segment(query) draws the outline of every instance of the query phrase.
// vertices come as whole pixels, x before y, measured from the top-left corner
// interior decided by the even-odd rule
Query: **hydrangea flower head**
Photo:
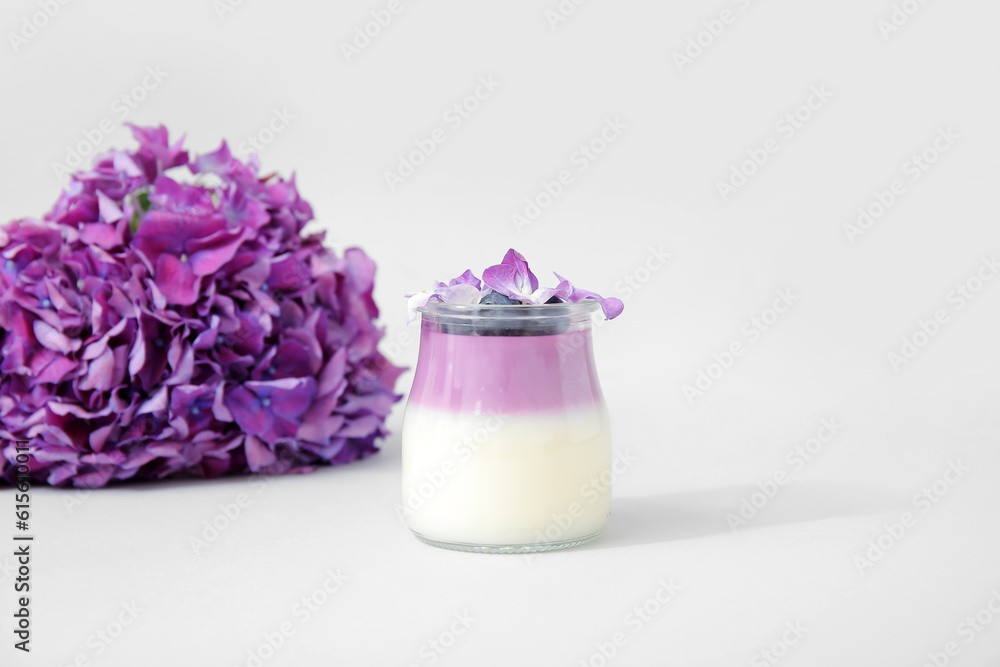
[[[131,127],[139,148],[99,156],[89,171],[76,173],[50,212],[41,219],[17,219],[0,228],[0,479],[15,481],[15,441],[28,441],[30,478],[51,484],[99,487],[116,480],[219,475],[248,471],[272,473],[305,472],[320,464],[348,463],[377,451],[401,370],[376,350],[383,333],[374,323],[379,312],[372,297],[375,263],[355,247],[338,256],[322,245],[324,234],[302,234],[314,214],[291,180],[260,175],[256,156],[244,162],[233,157],[224,142],[216,151],[190,159],[182,140],[170,144],[166,128]]]

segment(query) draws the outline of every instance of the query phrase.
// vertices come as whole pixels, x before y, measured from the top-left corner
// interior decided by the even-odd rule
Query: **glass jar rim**
[[[594,299],[585,299],[575,303],[569,302],[550,304],[487,305],[477,304],[461,304],[449,303],[433,300],[415,310],[434,316],[465,319],[496,318],[511,319],[520,321],[557,318],[562,317],[578,317],[595,312],[600,309],[600,304]]]
[[[434,301],[416,309],[422,316],[422,327],[446,334],[485,336],[537,336],[559,334],[587,329],[592,325],[593,313],[599,310],[600,306],[596,301],[590,299],[575,303],[508,305],[454,304]]]

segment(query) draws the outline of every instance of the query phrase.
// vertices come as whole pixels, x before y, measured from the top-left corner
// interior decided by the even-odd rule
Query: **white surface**
[[[247,652],[287,621],[296,632],[265,665],[430,665],[420,649],[467,611],[477,620],[434,665],[578,665],[619,631],[628,639],[614,659],[620,665],[749,665],[796,620],[809,628],[780,665],[920,665],[954,639],[959,667],[995,666],[1000,658],[1000,618],[969,638],[962,624],[1000,590],[998,280],[989,281],[970,302],[952,291],[1000,249],[995,186],[999,171],[997,2],[927,2],[886,40],[876,25],[893,14],[893,2],[675,2],[591,0],[552,31],[544,14],[558,2],[410,2],[352,63],[338,47],[384,3],[246,0],[220,20],[210,0],[165,3],[69,2],[16,53],[6,37],[38,9],[35,0],[8,0],[0,13],[0,122],[2,218],[43,213],[59,190],[51,165],[104,118],[120,119],[121,102],[157,66],[166,74],[127,117],[139,123],[164,122],[198,151],[212,150],[223,135],[236,147],[279,114],[295,116],[260,153],[266,169],[298,170],[300,187],[338,247],[360,244],[379,261],[377,295],[388,329],[387,348],[404,364],[416,359],[416,328],[406,329],[400,293],[496,262],[513,244],[540,274],[553,269],[594,290],[626,299],[624,316],[599,331],[596,348],[616,444],[637,460],[619,482],[609,532],[587,548],[533,558],[455,554],[423,546],[399,523],[399,409],[382,455],[357,465],[251,486],[244,479],[138,486],[95,492],[69,512],[70,492],[35,489],[34,653],[16,656],[4,625],[0,665],[66,665],[82,654],[94,665],[247,665]],[[733,534],[725,517],[777,470],[790,480],[747,526]],[[672,55],[726,7],[735,19],[692,65],[679,73]],[[383,173],[439,127],[447,140],[393,193]],[[188,540],[242,491],[252,500],[229,529],[196,556]],[[907,510],[917,519],[879,563],[860,574],[853,559]],[[911,362],[895,372],[886,357],[940,309],[949,319]],[[851,244],[843,228],[898,178],[903,189],[887,212]],[[764,165],[725,203],[715,188],[747,154],[776,148]],[[704,395],[688,402],[682,389],[736,342],[743,352]],[[519,234],[510,218],[564,171],[564,193]],[[331,567],[351,577],[305,624],[293,606],[321,586]],[[99,657],[87,642],[133,600],[144,611]],[[951,460],[971,469],[924,513],[912,498],[948,470]],[[817,433],[824,418],[843,426],[811,461],[789,453]],[[682,587],[654,618],[642,623],[632,613],[672,581]],[[959,135],[925,172],[911,161],[949,127]],[[591,163],[578,149],[618,118],[608,150]],[[478,89],[483,101],[459,126],[452,106]],[[815,109],[792,135],[785,119],[811,97]],[[11,625],[13,594],[9,578],[0,585],[0,615]],[[7,543],[11,511],[1,510],[0,539]],[[131,145],[120,129],[100,144]]]

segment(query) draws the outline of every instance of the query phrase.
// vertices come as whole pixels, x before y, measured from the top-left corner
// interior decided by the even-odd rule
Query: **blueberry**
[[[491,293],[482,298],[480,304],[483,305],[512,305],[518,303],[513,300],[495,291],[491,291]]]
[[[553,296],[544,303],[547,304],[557,304],[565,302],[560,298],[556,296]]]

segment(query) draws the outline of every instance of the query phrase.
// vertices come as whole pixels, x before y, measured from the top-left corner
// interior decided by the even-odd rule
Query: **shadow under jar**
[[[419,356],[402,426],[403,503],[408,526],[420,540],[438,547],[486,553],[524,553],[568,548],[593,540],[606,525],[611,503],[611,440],[608,416],[595,369],[592,340],[593,313],[600,308],[594,301],[539,305],[458,305],[432,301],[422,308]]]

